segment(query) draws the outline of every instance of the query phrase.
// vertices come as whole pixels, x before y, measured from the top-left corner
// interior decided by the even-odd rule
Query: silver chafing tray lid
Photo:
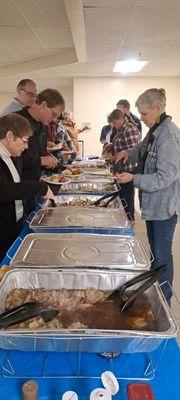
[[[116,235],[104,235],[80,233],[66,234],[44,234],[39,233],[27,235],[24,239],[21,245],[14,256],[11,261],[11,265],[15,267],[26,267],[30,266],[35,267],[39,267],[74,268],[91,268],[121,270],[135,270],[133,271],[148,270],[150,267],[150,261],[141,244],[134,236]]]
[[[127,219],[123,210],[119,209],[102,208],[86,207],[78,207],[68,206],[70,207],[62,206],[64,207],[48,208],[44,208],[39,210],[33,219],[30,228],[69,228],[73,227],[80,228],[94,228],[105,229],[103,228],[112,229],[125,229],[129,227],[129,223]]]

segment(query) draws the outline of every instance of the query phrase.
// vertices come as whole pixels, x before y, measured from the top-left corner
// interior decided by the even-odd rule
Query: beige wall
[[[83,122],[91,122],[92,128],[91,132],[81,134],[79,138],[85,140],[85,153],[101,154],[102,145],[100,144],[99,139],[100,133],[102,126],[106,124],[106,117],[108,113],[114,109],[117,101],[121,98],[127,98],[131,104],[131,111],[138,115],[137,111],[134,105],[137,98],[143,91],[151,87],[165,88],[167,95],[167,111],[173,118],[174,122],[180,126],[180,78],[163,78],[156,77],[152,78],[89,78],[74,78],[74,114],[78,127]],[[143,130],[143,134],[146,134],[147,129],[144,125]]]
[[[16,93],[9,93],[1,92],[0,95],[0,110],[8,103],[15,94]]]
[[[73,111],[73,86],[71,85],[58,87],[58,84],[55,88],[61,92],[65,100],[67,110]],[[12,97],[15,96],[15,93],[5,92],[1,92],[0,95],[0,110],[5,107],[10,100],[11,102]],[[42,90],[48,86],[43,86],[45,87],[40,90]],[[53,86],[54,88],[54,85]]]

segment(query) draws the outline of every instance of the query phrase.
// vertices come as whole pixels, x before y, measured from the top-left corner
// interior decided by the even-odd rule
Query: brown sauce
[[[36,329],[86,329],[109,330],[123,330],[158,331],[158,324],[152,311],[147,295],[143,294],[138,297],[131,308],[123,313],[120,308],[121,301],[118,297],[114,300],[105,300],[110,292],[100,291],[93,288],[89,288],[85,290],[68,290],[62,289],[58,290],[38,289],[30,290],[21,288],[12,290],[8,295],[6,301],[6,309],[10,309],[24,303],[31,301],[40,301],[46,308],[58,308],[59,312],[58,316],[46,324],[40,316],[15,325],[14,328],[19,329],[23,328]]]

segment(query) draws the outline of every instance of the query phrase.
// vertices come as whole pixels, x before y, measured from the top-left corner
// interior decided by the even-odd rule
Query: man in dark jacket
[[[57,90],[48,88],[39,93],[34,104],[29,108],[25,108],[17,113],[24,117],[30,122],[30,123],[33,134],[30,139],[28,149],[23,153],[22,158],[22,179],[29,180],[39,180],[41,173],[42,168],[54,169],[57,165],[58,161],[52,154],[47,154],[47,141],[48,127],[49,123],[60,115],[64,108],[64,99],[60,93]],[[25,203],[26,212],[27,214],[31,212],[36,206],[36,201],[34,198]]]

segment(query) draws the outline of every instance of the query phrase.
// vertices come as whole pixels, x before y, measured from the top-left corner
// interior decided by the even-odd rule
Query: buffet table
[[[30,379],[34,379],[38,382],[39,388],[39,400],[60,400],[63,393],[67,390],[73,390],[78,393],[79,399],[84,400],[89,398],[90,393],[94,388],[103,387],[100,379],[98,379],[105,370],[111,370],[119,380],[120,386],[120,390],[118,394],[112,397],[116,400],[127,399],[126,388],[127,384],[134,381],[147,381],[153,389],[156,400],[179,400],[180,386],[179,378],[180,374],[180,351],[175,339],[170,339],[164,349],[162,344],[157,350],[150,354],[151,360],[157,370],[153,372],[153,366],[150,364],[149,374],[143,376],[148,364],[147,354],[143,353],[129,354],[124,354],[111,361],[104,359],[95,353],[81,353],[81,359],[79,363],[79,353],[57,353],[8,351],[0,349],[0,364],[1,368],[0,375],[1,393],[0,400],[20,400],[22,383]],[[10,260],[16,251],[24,237],[31,231],[27,223],[20,235],[9,251],[2,264],[9,264]],[[66,377],[71,376],[71,378]]]
[[[16,375],[24,376],[26,378],[15,378],[9,364],[5,361],[7,357],[7,351],[1,350],[0,355],[1,370],[0,377],[1,392],[0,397],[1,400],[21,400],[21,390],[22,384],[30,378],[36,380],[39,386],[39,400],[60,400],[65,391],[72,390],[76,392],[80,400],[87,400],[92,390],[99,387],[103,387],[101,379],[91,378],[86,378],[86,376],[93,376],[98,375],[107,370],[112,370],[116,377],[123,376],[127,377],[133,375],[137,377],[141,374],[144,367],[144,354],[127,355],[123,355],[123,362],[120,356],[113,360],[113,364],[96,354],[84,353],[82,357],[80,374],[85,377],[79,378],[75,375],[73,378],[57,377],[63,375],[68,375],[76,374],[77,367],[77,354],[73,353],[52,353],[50,358],[42,368],[42,357],[45,358],[43,352],[23,353],[18,351],[8,354],[12,366]],[[151,354],[154,364],[158,363],[154,378],[147,381],[152,387],[156,400],[179,400],[180,388],[180,383],[179,379],[180,373],[180,353],[176,340],[172,339],[168,341],[165,351],[161,354],[162,349],[161,347]],[[113,396],[114,400],[127,400],[126,385],[133,382],[132,378],[128,380],[123,378],[118,380],[120,388],[119,392]],[[56,378],[33,378],[36,376],[41,376],[41,374],[57,375]],[[138,382],[144,381],[137,378]]]
[[[99,353],[81,352],[81,349],[76,352],[35,351],[31,352],[25,351],[0,349],[0,400],[18,400],[22,399],[22,384],[28,380],[35,380],[39,386],[39,400],[61,400],[63,392],[71,390],[76,392],[80,400],[89,400],[91,391],[98,387],[103,389],[103,385],[100,376],[105,371],[112,371],[118,380],[120,388],[117,394],[113,396],[114,400],[127,400],[127,392],[126,388],[128,383],[145,381],[151,385],[156,400],[179,400],[180,392],[180,353],[179,348],[175,339],[170,339],[167,341],[164,340],[158,349],[150,353],[132,353],[128,354],[122,353],[116,358],[105,358]],[[33,214],[22,231],[17,239],[8,252],[1,265],[8,264],[12,258],[26,235],[32,232],[29,227],[30,220],[35,216]],[[134,236],[133,230],[129,227],[122,234]],[[77,231],[74,229],[69,229],[68,233]],[[100,234],[108,233],[102,229]]]

